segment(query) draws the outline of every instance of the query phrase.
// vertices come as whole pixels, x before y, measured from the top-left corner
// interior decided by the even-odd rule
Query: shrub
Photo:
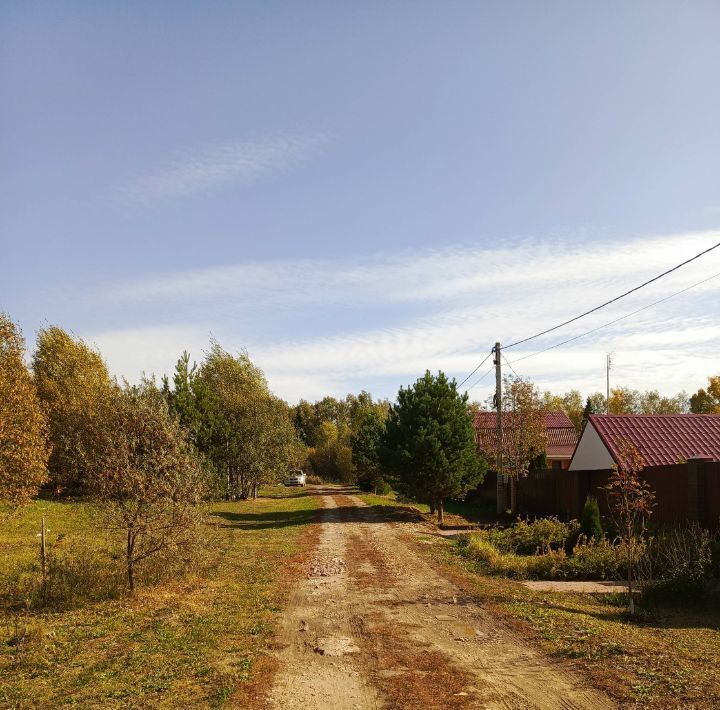
[[[482,562],[489,565],[496,562],[501,553],[493,544],[478,533],[473,533],[464,536],[459,540],[459,544],[466,556],[477,562]]]
[[[588,539],[582,534],[573,549],[573,554],[567,558],[562,570],[564,579],[614,579],[625,572],[624,559],[624,549],[622,543],[612,543],[605,538],[597,539],[593,538]]]
[[[89,601],[98,601],[119,596],[124,589],[121,566],[116,555],[112,555],[108,549],[97,547],[95,543],[75,539],[70,547],[48,548],[46,580],[44,584],[39,562],[35,560],[19,564],[0,578],[0,599],[3,605],[10,609],[33,609],[49,607],[71,608]]]
[[[532,521],[520,518],[513,526],[504,529],[494,528],[478,533],[485,536],[498,550],[506,553],[527,554],[541,554],[563,547],[567,539],[572,535],[574,527],[571,523],[565,524],[556,517],[547,517]]]
[[[486,534],[498,531],[482,531],[477,533],[472,533],[458,540],[458,547],[461,554],[482,566],[487,572],[516,579],[612,579],[624,574],[625,549],[622,543],[612,543],[605,539],[599,541],[586,539],[582,536],[569,557],[562,548],[535,555],[522,555],[512,552],[503,552]]]
[[[601,540],[604,534],[601,522],[599,506],[596,498],[592,496],[588,496],[585,502],[580,521],[580,531],[588,540],[593,538],[596,540]]]
[[[678,527],[662,531],[649,541],[645,553],[641,558],[640,569],[644,598],[653,600],[666,598],[679,597],[684,599],[702,596],[706,589],[713,570],[712,550],[713,539],[708,531],[695,524],[682,528]]]
[[[720,579],[720,531],[716,531],[712,536],[710,541],[711,553],[711,574],[713,578]]]
[[[531,579],[551,579],[562,578],[564,569],[568,559],[564,550],[553,550],[545,554],[528,557],[520,558],[526,561],[524,572],[526,578]]]
[[[381,480],[377,486],[377,495],[387,495],[392,492],[391,486],[385,480]]]
[[[96,601],[118,597],[124,589],[123,571],[118,556],[110,556],[106,550],[101,550],[87,543],[77,541],[72,549],[54,550],[48,557],[48,565],[46,603],[66,607],[76,606],[83,602]]]

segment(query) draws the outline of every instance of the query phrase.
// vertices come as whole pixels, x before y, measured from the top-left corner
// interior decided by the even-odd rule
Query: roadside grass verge
[[[212,504],[206,530],[209,545],[202,567],[190,575],[138,589],[134,598],[120,592],[115,599],[73,605],[67,608],[23,609],[0,607],[0,707],[54,707],[77,706],[92,708],[141,707],[221,707],[230,703],[251,706],[247,698],[259,693],[262,676],[273,669],[263,654],[279,612],[314,538],[316,499],[302,491],[276,488],[262,492],[268,496],[252,501]],[[0,577],[9,575],[17,564],[31,569],[37,560],[37,536],[41,515],[46,515],[51,545],[71,546],[80,540],[96,540],[99,549],[108,544],[97,517],[90,505],[80,502],[61,503],[39,500],[11,519],[0,531]]]
[[[480,506],[458,501],[446,501],[444,508],[444,529],[468,529],[497,522],[498,517],[494,510],[486,506]],[[394,491],[384,495],[360,492],[355,494],[369,505],[401,507],[414,509],[425,515],[431,514],[428,504],[405,500]]]
[[[691,605],[686,599],[642,609],[636,618],[629,620],[626,613],[627,595],[598,595],[530,590],[518,582],[487,574],[484,565],[459,554],[456,542],[434,535],[422,535],[419,551],[430,556],[459,587],[501,616],[524,637],[531,638],[545,652],[568,660],[597,687],[606,691],[626,708],[720,708],[720,674],[716,672],[720,648],[720,606],[717,599],[705,605]],[[385,500],[389,515],[396,515],[389,509],[402,505],[394,500]],[[371,501],[361,497],[375,506],[384,505],[380,496]]]
[[[642,609],[636,618],[630,620],[626,614],[627,596],[533,591],[517,583],[484,574],[477,564],[458,556],[450,544],[443,541],[431,547],[431,555],[448,568],[463,570],[472,591],[484,603],[490,604],[514,621],[529,625],[540,646],[547,652],[573,660],[595,684],[630,706],[664,708],[668,707],[707,708],[720,706],[720,680],[716,672],[717,657],[720,652],[720,610],[715,606],[693,606],[679,598],[676,603]]]

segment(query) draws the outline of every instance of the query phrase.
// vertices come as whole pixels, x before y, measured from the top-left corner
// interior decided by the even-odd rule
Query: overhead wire
[[[531,358],[575,341],[602,329],[608,327],[648,309],[671,299],[720,276],[720,272],[707,278],[697,282],[687,287],[646,305],[622,316],[594,328],[568,339],[547,347],[536,352],[518,358],[510,362],[506,359],[505,360],[512,370],[512,364]]]
[[[493,351],[491,351],[474,369],[463,381],[458,384],[458,388],[462,386],[466,382],[478,371],[491,355],[492,355]]]
[[[521,378],[518,374],[512,366],[512,365],[508,360],[507,358],[501,350],[501,355],[505,362],[510,368],[514,375],[518,378]]]
[[[469,391],[475,387],[483,380],[492,372],[494,371],[495,367],[494,363],[491,368],[488,370],[479,378],[471,385],[467,388],[467,391]]]
[[[535,334],[512,343],[503,347],[502,349],[508,349],[550,333],[593,313],[635,292],[692,262],[700,258],[710,252],[720,247],[720,241],[714,245],[704,250],[690,258],[652,278],[597,306],[582,313],[559,324]]]

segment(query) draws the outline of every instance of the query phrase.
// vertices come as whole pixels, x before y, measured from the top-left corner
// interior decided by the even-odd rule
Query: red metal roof
[[[546,428],[565,428],[574,429],[574,425],[565,412],[558,410],[556,411],[548,411],[544,413],[545,422]],[[474,423],[475,429],[495,429],[496,425],[496,413],[493,411],[480,411],[475,413]]]
[[[547,441],[546,456],[551,459],[556,458],[571,458],[577,443],[577,435],[573,424],[564,411],[546,411],[544,415],[546,429]],[[475,413],[474,424],[476,435],[476,440],[480,448],[486,451],[493,449],[495,445],[496,413],[491,411],[484,411]],[[512,416],[503,412],[503,426],[512,429]]]
[[[674,464],[697,456],[708,457],[716,461],[720,460],[720,415],[672,414],[674,415],[590,415],[589,420],[595,428],[614,460],[618,461],[620,441],[625,440],[634,444],[642,455],[647,466],[656,466]]]
[[[566,413],[561,410],[554,411],[545,412],[545,422],[547,428],[561,428],[574,429],[574,425]]]

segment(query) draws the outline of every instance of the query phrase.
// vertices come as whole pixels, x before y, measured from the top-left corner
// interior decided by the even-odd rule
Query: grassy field
[[[538,645],[548,653],[569,659],[591,678],[593,683],[611,693],[624,707],[653,708],[720,708],[720,676],[717,672],[717,660],[720,655],[720,604],[717,599],[702,606],[693,606],[680,599],[674,604],[642,610],[636,620],[629,621],[625,612],[626,601],[623,595],[592,595],[533,591],[514,581],[485,575],[475,564],[456,554],[453,542],[428,535],[421,546],[457,583],[482,602],[502,614],[525,636],[533,637]],[[362,495],[372,505],[401,505],[392,497]]]
[[[262,654],[281,604],[298,572],[298,565],[315,532],[316,499],[302,490],[268,489],[258,501],[213,504],[207,531],[211,546],[202,570],[190,576],[140,588],[133,598],[121,592],[117,598],[62,608],[18,611],[0,607],[0,707],[18,708],[31,707],[221,707],[230,703],[249,706],[259,677],[271,669],[271,660]],[[62,503],[39,500],[4,524],[0,532],[0,581],[12,576],[13,568],[26,567],[37,574],[37,534],[42,515],[46,515],[50,544],[68,547],[89,539],[100,548],[107,544],[98,516],[86,503]]]

